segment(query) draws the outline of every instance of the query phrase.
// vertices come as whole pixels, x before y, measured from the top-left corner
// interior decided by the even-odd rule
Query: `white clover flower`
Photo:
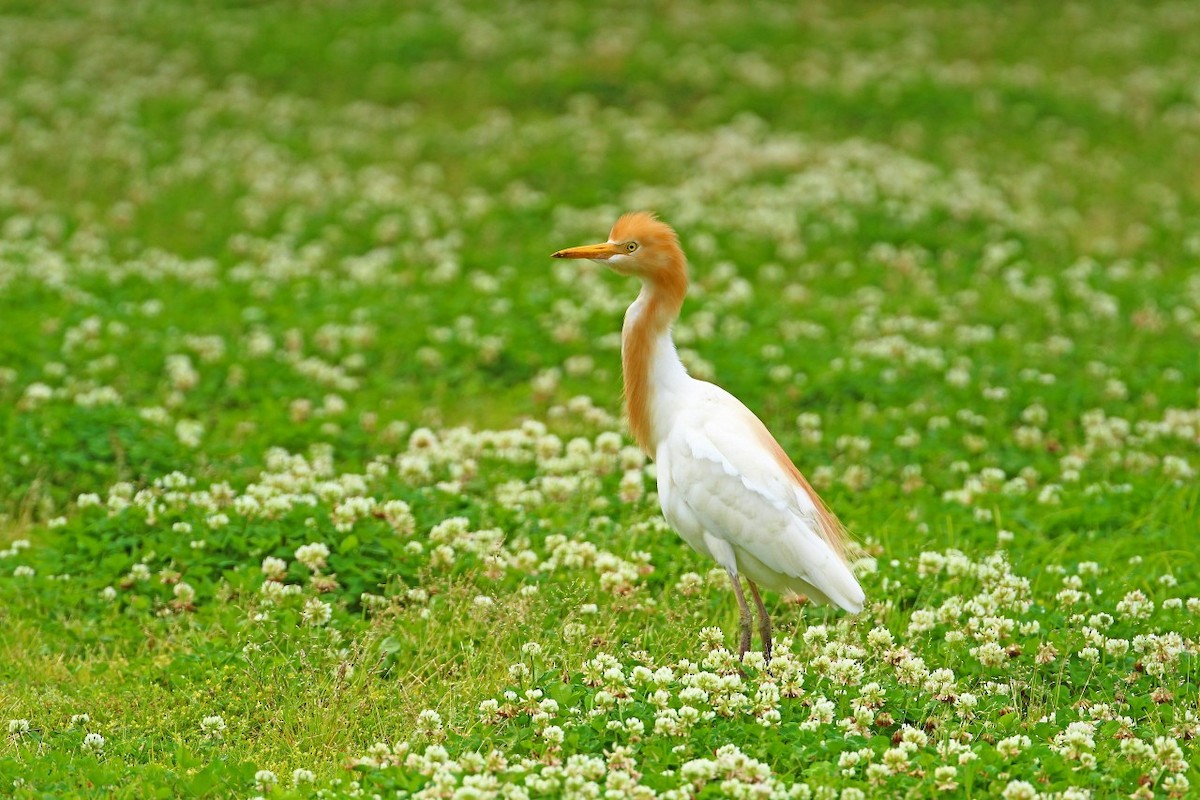
[[[873,647],[879,650],[885,650],[891,648],[894,644],[894,637],[887,628],[881,626],[877,626],[868,632],[867,639],[868,643]]]
[[[867,766],[864,773],[867,779],[874,784],[879,785],[883,785],[893,774],[890,767],[883,763],[872,763]]]
[[[1139,738],[1127,738],[1120,741],[1120,751],[1123,757],[1134,762],[1148,760],[1154,756],[1154,749],[1150,744]]]
[[[53,398],[54,394],[53,388],[41,382],[35,382],[28,385],[23,392],[22,399],[18,406],[23,409],[32,409]]]
[[[77,507],[81,509],[91,507],[98,507],[102,505],[102,501],[99,495],[94,493],[82,493],[77,496],[76,501]]]
[[[1104,649],[1109,654],[1116,657],[1121,657],[1129,651],[1130,643],[1127,639],[1111,638],[1105,641]]]
[[[277,775],[271,770],[262,769],[257,771],[254,777],[256,790],[260,792],[269,792],[278,781]]]
[[[415,533],[416,523],[415,518],[408,503],[397,498],[384,502],[380,508],[386,521],[398,535],[407,536]]]
[[[938,791],[952,791],[959,786],[956,780],[957,772],[957,767],[950,765],[943,765],[937,767],[934,772],[935,785]]]
[[[1043,505],[1056,505],[1061,503],[1061,487],[1057,484],[1050,483],[1043,486],[1038,495],[1037,502]]]
[[[261,571],[267,579],[275,581],[281,581],[286,577],[287,567],[287,562],[277,557],[269,556],[264,558],[261,564]]]
[[[716,778],[718,767],[714,761],[707,759],[695,759],[684,764],[680,769],[680,777],[687,782],[698,785],[702,785]]]
[[[205,737],[216,740],[223,738],[224,732],[227,728],[226,723],[222,717],[218,715],[210,715],[203,718],[200,724],[201,730]]]
[[[1007,661],[1008,656],[1004,649],[996,642],[987,642],[977,647],[971,649],[971,652],[983,666],[992,667],[998,667]]]
[[[1039,403],[1034,403],[1024,409],[1021,413],[1021,419],[1026,423],[1032,425],[1041,426],[1045,425],[1048,420],[1049,416],[1047,409]]]
[[[918,558],[917,572],[920,577],[926,577],[940,573],[946,565],[946,557],[940,553],[931,551],[921,552]]]
[[[280,601],[288,596],[288,585],[273,581],[267,580],[260,587],[260,592],[267,603],[272,604]]]
[[[497,717],[497,713],[499,709],[499,704],[497,700],[493,699],[486,699],[480,703],[478,709],[481,719],[486,722],[496,721]]]
[[[808,719],[800,724],[801,729],[817,731],[821,726],[830,724],[834,721],[835,704],[824,697],[818,696],[813,700]]]
[[[445,544],[441,544],[432,549],[429,561],[431,567],[448,567],[454,564],[457,556],[456,551],[449,545]],[[419,546],[420,542],[413,541],[409,544]]]
[[[294,555],[297,560],[311,571],[316,572],[325,568],[327,564],[326,560],[330,554],[330,549],[323,543],[315,542],[298,547]]]
[[[1161,787],[1168,797],[1175,798],[1181,798],[1189,796],[1190,788],[1190,780],[1183,774],[1173,774],[1165,776],[1162,782]]]
[[[176,423],[175,430],[176,437],[180,443],[189,448],[194,448],[198,447],[205,432],[205,428],[203,424],[195,420],[180,420]]]
[[[911,614],[908,630],[908,636],[913,637],[932,630],[935,625],[936,621],[933,611],[926,609],[917,609]]]
[[[30,722],[26,719],[11,719],[8,724],[8,731],[11,736],[15,738],[19,738],[30,731]]]
[[[1038,793],[1034,786],[1026,781],[1016,780],[1012,780],[1006,786],[1001,795],[1004,800],[1037,800]]]
[[[882,756],[881,763],[886,766],[891,774],[908,772],[909,764],[909,758],[908,753],[903,749],[896,746],[885,751]]]
[[[319,598],[313,597],[306,601],[301,611],[301,618],[304,623],[316,627],[320,627],[329,623],[332,618],[332,607],[330,603],[323,602]],[[271,583],[264,584],[264,588]]]
[[[644,478],[641,468],[628,470],[623,474],[618,491],[618,495],[622,502],[628,503],[632,503],[642,498],[644,491]]]
[[[442,730],[442,720],[439,714],[435,710],[429,709],[425,709],[418,715],[416,723],[416,729],[419,734],[430,737],[437,736]]]
[[[1095,748],[1094,731],[1093,723],[1082,721],[1069,723],[1067,729],[1054,736],[1054,746],[1057,752],[1069,759],[1078,760],[1085,754],[1089,754]]]
[[[296,768],[292,774],[292,783],[294,787],[298,787],[304,784],[311,784],[315,782],[316,776],[314,772],[310,770],[302,768]]]
[[[924,659],[920,657],[905,654],[895,666],[896,677],[901,684],[913,686],[918,685],[924,681],[928,674]]]
[[[1184,758],[1183,752],[1174,737],[1160,736],[1153,741],[1154,753],[1154,758],[1162,768],[1172,773],[1183,773],[1189,768],[1189,764]]]
[[[1117,614],[1126,619],[1146,619],[1150,617],[1154,609],[1154,603],[1139,590],[1135,590],[1126,594],[1116,607]]]
[[[105,743],[104,737],[97,733],[91,732],[86,734],[81,745],[81,749],[85,752],[96,754],[102,753]]]
[[[1173,455],[1165,455],[1162,461],[1162,469],[1164,476],[1170,479],[1182,482],[1195,478],[1196,472],[1186,459]]]
[[[949,697],[955,695],[955,677],[953,671],[947,668],[939,668],[930,672],[923,685],[925,691],[940,698]]]

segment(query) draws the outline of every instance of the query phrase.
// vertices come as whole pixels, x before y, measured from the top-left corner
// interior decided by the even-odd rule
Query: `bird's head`
[[[552,254],[554,258],[588,259],[603,264],[619,274],[633,276],[652,282],[674,282],[682,278],[686,282],[686,261],[674,230],[649,212],[631,212],[621,216],[614,225],[606,242],[564,249]]]

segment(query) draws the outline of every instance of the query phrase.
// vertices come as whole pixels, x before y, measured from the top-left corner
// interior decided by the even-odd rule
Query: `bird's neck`
[[[665,435],[665,412],[670,409],[662,396],[688,377],[686,371],[679,359],[671,335],[671,325],[678,316],[687,290],[686,273],[681,270],[679,274],[644,282],[641,293],[627,311],[622,332],[622,356],[625,405],[631,431],[640,448],[650,456],[654,455],[660,436]]]

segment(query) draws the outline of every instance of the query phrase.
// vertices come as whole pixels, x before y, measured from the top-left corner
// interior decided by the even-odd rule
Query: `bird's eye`
[[[630,253],[635,252],[638,248],[638,243],[630,241],[625,246],[625,250]]]

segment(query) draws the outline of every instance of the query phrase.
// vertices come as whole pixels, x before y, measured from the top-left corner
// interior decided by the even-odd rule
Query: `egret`
[[[752,618],[740,579],[744,576],[757,609],[763,655],[771,660],[771,624],[758,585],[780,592],[795,592],[858,614],[866,597],[847,564],[847,533],[757,416],[735,397],[715,384],[690,377],[679,358],[670,332],[688,291],[687,262],[674,229],[646,211],[621,215],[604,243],[569,248],[553,253],[553,258],[588,259],[641,281],[641,291],[626,313],[622,330],[622,368],[625,406],[630,428],[639,447],[656,462],[659,501],[667,522],[692,548],[716,561],[729,575],[740,609],[740,657],[751,648]]]

